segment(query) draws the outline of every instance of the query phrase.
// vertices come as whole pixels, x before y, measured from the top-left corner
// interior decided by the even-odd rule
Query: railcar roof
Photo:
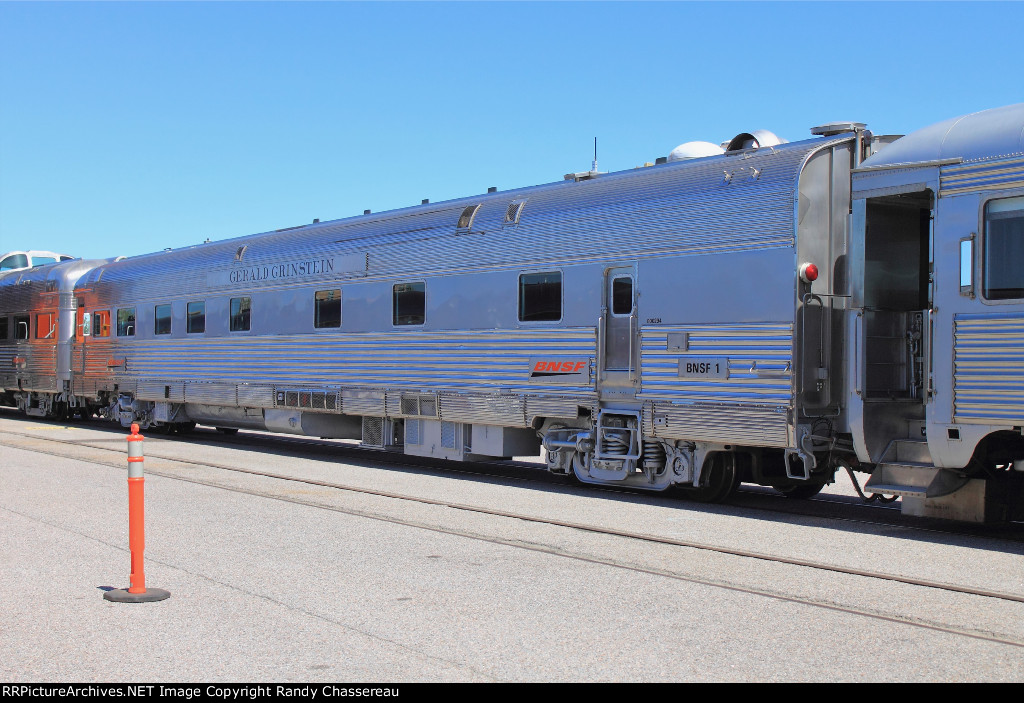
[[[425,239],[454,232],[459,215],[465,207],[478,204],[483,206],[479,221],[487,220],[486,226],[500,228],[501,217],[511,202],[523,198],[531,199],[527,208],[531,221],[542,213],[551,214],[552,208],[579,216],[582,212],[609,209],[616,202],[632,198],[647,199],[660,197],[658,191],[688,174],[713,173],[720,179],[723,168],[751,166],[762,160],[780,156],[781,169],[769,169],[774,175],[796,178],[803,160],[811,151],[849,139],[851,135],[820,137],[751,150],[608,173],[580,182],[567,180],[484,194],[310,224],[131,257],[101,268],[110,270],[103,280],[116,280],[139,267],[150,268],[158,261],[199,266],[234,264],[241,247],[246,246],[245,262],[285,251],[295,256],[333,244],[357,247],[371,247],[413,239]],[[101,272],[96,270],[91,276],[94,280]]]
[[[986,110],[946,120],[915,131],[897,140],[863,162],[862,168],[866,168],[937,161],[952,158],[961,158],[964,162],[1004,158],[1019,155],[1024,156],[1024,103]]]

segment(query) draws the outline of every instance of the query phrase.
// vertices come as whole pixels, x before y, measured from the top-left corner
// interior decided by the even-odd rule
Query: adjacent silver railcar
[[[887,145],[856,123],[824,126],[816,139],[768,146],[758,133],[739,135],[724,153],[609,174],[571,174],[563,182],[321,223],[86,267],[68,300],[78,318],[58,338],[69,347],[67,369],[55,360],[54,402],[95,410],[124,424],[187,428],[195,423],[340,438],[448,460],[545,453],[549,470],[587,482],[659,490],[676,485],[700,500],[723,500],[740,480],[771,486],[793,496],[814,495],[842,465],[870,473],[869,490],[903,497],[904,512],[975,521],[1024,517],[1024,399],[1024,104],[939,123]],[[42,408],[39,392],[6,375],[5,392],[26,408]]]

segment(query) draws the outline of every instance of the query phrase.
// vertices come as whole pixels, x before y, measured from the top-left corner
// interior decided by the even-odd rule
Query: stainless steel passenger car
[[[1024,399],[1024,273],[1024,104],[948,121],[887,144],[856,123],[825,125],[809,141],[773,144],[756,132],[736,136],[724,154],[680,160],[619,173],[572,173],[562,182],[304,226],[106,263],[87,270],[75,287],[77,327],[60,333],[71,344],[69,401],[127,424],[185,429],[195,423],[341,438],[447,460],[545,453],[549,469],[588,482],[660,490],[676,485],[700,500],[720,500],[741,480],[773,486],[792,496],[812,496],[843,465],[870,473],[869,490],[903,496],[904,511],[967,520],[997,520],[1023,517]]]
[[[0,402],[18,407],[29,415],[65,417],[72,413],[91,414],[86,404],[72,392],[71,355],[75,337],[75,313],[77,302],[74,296],[74,285],[83,274],[104,261],[69,260],[58,263],[0,273]]]

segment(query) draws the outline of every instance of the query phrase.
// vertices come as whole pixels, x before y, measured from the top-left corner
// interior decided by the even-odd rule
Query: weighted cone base
[[[102,595],[104,599],[114,602],[134,603],[160,601],[170,597],[170,592],[162,589],[149,588],[144,593],[129,593],[128,589],[119,589],[108,591]]]

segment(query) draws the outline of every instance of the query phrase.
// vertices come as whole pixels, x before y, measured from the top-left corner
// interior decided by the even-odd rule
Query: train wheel
[[[739,484],[739,474],[735,455],[730,452],[718,452],[713,455],[706,470],[709,474],[704,485],[698,488],[688,489],[684,491],[687,497],[698,502],[709,503],[717,503],[725,500],[733,493]]]
[[[781,487],[775,487],[776,491],[789,498],[798,499],[808,499],[818,494],[824,488],[824,484],[818,484],[816,485],[804,485]]]

